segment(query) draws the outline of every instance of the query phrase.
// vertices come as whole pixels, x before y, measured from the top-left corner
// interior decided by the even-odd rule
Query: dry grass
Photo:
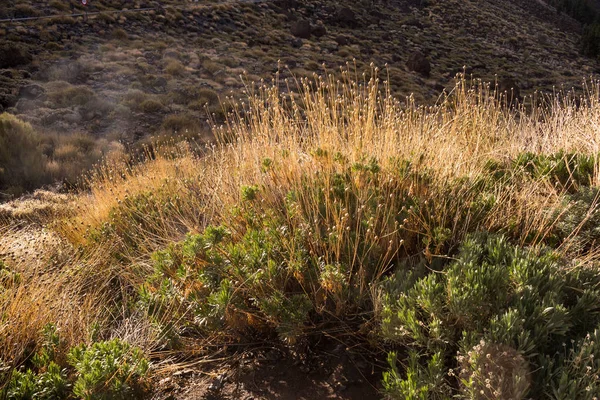
[[[361,275],[362,260],[371,250],[359,250],[351,235],[361,235],[386,250],[375,268],[375,280],[385,273],[393,257],[442,256],[449,250],[436,245],[435,227],[450,227],[450,245],[460,243],[465,234],[476,230],[507,231],[520,243],[540,242],[554,222],[547,211],[557,208],[566,189],[533,179],[495,187],[493,207],[482,217],[470,209],[478,197],[475,181],[488,178],[485,165],[491,160],[509,160],[524,152],[553,153],[562,150],[598,155],[600,125],[599,84],[593,81],[577,104],[569,94],[548,100],[544,106],[508,107],[484,84],[459,80],[454,90],[432,107],[419,107],[410,97],[401,103],[390,96],[386,85],[379,82],[373,69],[374,77],[356,76],[345,70],[341,82],[327,77],[297,82],[296,97],[279,91],[281,84],[247,87],[250,101],[235,106],[227,124],[215,128],[220,143],[193,151],[185,144],[147,150],[151,160],[135,164],[113,163],[97,170],[89,179],[90,190],[80,194],[72,201],[72,215],[52,224],[57,236],[82,251],[62,261],[58,272],[30,278],[6,291],[0,298],[0,311],[6,316],[0,329],[0,358],[8,362],[24,359],[28,344],[35,343],[40,329],[48,321],[58,322],[72,342],[84,341],[92,321],[103,321],[108,312],[118,321],[113,305],[130,286],[136,287],[146,277],[150,253],[184,237],[187,232],[201,232],[207,225],[231,222],[231,209],[241,202],[241,189],[245,184],[258,186],[265,209],[280,207],[287,193],[297,192],[308,230],[324,230],[340,239],[333,246],[316,240],[310,247],[332,265],[350,253],[344,261]],[[365,174],[355,172],[345,190],[366,205],[375,192],[384,195],[368,226],[349,226],[348,210],[323,200],[310,183],[320,182],[325,193],[337,189],[330,177],[353,168],[354,172],[375,165],[381,171],[378,180],[367,179]],[[398,209],[399,193],[419,196],[424,202],[418,209],[409,208],[406,220],[399,226],[390,210]],[[134,342],[129,325],[146,326],[144,321],[128,316],[117,331]],[[406,160],[417,174],[399,178],[397,168]],[[376,295],[365,280],[359,284],[364,296]],[[137,338],[146,349],[150,334]],[[591,183],[599,184],[598,162]],[[508,219],[519,221],[519,227],[508,227]],[[467,182],[448,189],[448,182]],[[429,240],[424,248],[422,238]]]

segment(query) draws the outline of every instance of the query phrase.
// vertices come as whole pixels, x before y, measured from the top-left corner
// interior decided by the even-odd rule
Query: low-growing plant
[[[53,324],[47,324],[43,329],[42,335],[43,341],[40,349],[32,358],[33,369],[28,369],[23,371],[13,370],[7,386],[0,393],[11,399],[37,399],[50,400],[68,398],[71,386],[67,376],[67,370],[61,367],[57,362],[60,362],[57,354],[60,344],[60,338],[56,328]]]
[[[162,129],[170,133],[175,134],[179,134],[184,135],[187,133],[197,132],[200,128],[200,123],[198,118],[191,114],[187,113],[182,113],[180,114],[174,114],[166,116],[163,121],[162,125]]]
[[[139,104],[139,110],[145,113],[158,113],[162,111],[163,111],[164,107],[161,102],[158,101],[153,99],[148,99]]]
[[[68,355],[69,363],[74,367],[77,377],[73,385],[73,394],[83,399],[127,399],[131,398],[142,389],[142,381],[148,370],[149,366],[147,361],[140,350],[129,345],[117,339],[104,342],[99,342],[88,345],[81,345],[71,349]]]
[[[55,105],[55,106],[60,108],[78,106],[83,106],[94,99],[95,95],[92,90],[85,86],[73,86],[65,82],[61,85],[56,85],[56,90],[52,90],[48,92],[48,97]]]
[[[577,269],[567,270],[558,255],[546,249],[519,249],[509,244],[503,237],[479,234],[466,240],[458,256],[440,274],[429,272],[425,269],[398,269],[385,290],[382,332],[389,341],[403,344],[430,357],[441,357],[445,362],[446,383],[450,385],[457,379],[462,393],[468,398],[477,398],[482,393],[495,398],[524,398],[529,393],[544,393],[547,387],[561,392],[566,384],[559,377],[565,373],[560,355],[575,348],[574,344],[592,334],[600,322],[600,311],[595,304],[600,300],[599,279],[594,273]],[[392,379],[387,387],[398,396],[406,395],[405,387],[423,387],[418,374],[411,374],[402,379]],[[577,391],[588,382],[583,374],[571,382]],[[457,393],[449,389],[443,395],[450,396]],[[426,392],[432,396],[435,392],[430,386]],[[388,377],[394,377],[393,368]],[[600,355],[594,353],[590,359]],[[427,356],[421,363],[427,363]]]
[[[114,29],[111,33],[111,37],[116,40],[121,41],[125,41],[129,39],[129,35],[128,34],[125,30],[121,28],[116,28],[118,29]]]
[[[128,399],[138,397],[144,392],[143,381],[149,367],[148,362],[140,350],[116,339],[110,341],[93,343],[89,346],[83,345],[72,348],[68,354],[69,367],[62,368],[54,359],[59,338],[53,326],[46,326],[46,340],[52,341],[45,343],[40,351],[33,357],[34,368],[24,371],[14,370],[8,384],[0,393],[10,399],[27,400],[31,399],[50,400],[71,398],[75,397],[88,400],[113,399]]]
[[[574,254],[582,254],[586,252],[594,251],[600,244],[600,228],[599,230],[600,216],[598,212],[600,197],[600,193],[597,187],[582,187],[580,190],[572,194],[565,195],[563,199],[562,207],[555,211],[553,216],[556,221],[552,231],[552,236],[549,238],[553,244],[561,244],[565,249],[565,251],[570,251]]]
[[[167,64],[164,69],[167,74],[178,77],[182,76],[185,72],[185,66],[180,62],[176,60],[169,60]]]

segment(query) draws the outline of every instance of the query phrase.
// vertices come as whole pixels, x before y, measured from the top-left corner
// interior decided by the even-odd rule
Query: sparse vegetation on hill
[[[153,149],[152,159],[136,164],[112,164],[97,170],[89,179],[89,191],[64,200],[65,213],[46,222],[47,229],[63,241],[63,246],[47,246],[45,274],[34,274],[36,259],[1,240],[2,274],[0,352],[9,393],[68,390],[80,397],[107,390],[116,395],[146,388],[146,359],[150,360],[149,374],[157,374],[156,364],[185,365],[189,357],[209,358],[226,343],[240,350],[258,342],[280,346],[298,357],[333,342],[376,365],[389,361],[381,383],[387,397],[403,399],[441,398],[592,399],[598,395],[600,296],[597,219],[599,82],[590,82],[585,97],[565,94],[517,109],[479,82],[458,81],[453,91],[434,108],[396,101],[375,77],[355,82],[346,71],[341,82],[332,76],[302,81],[294,95],[281,93],[278,86],[247,86],[250,101],[235,107],[229,123],[216,130],[219,142],[198,155],[182,144]],[[52,358],[46,356],[49,331],[53,335]]]

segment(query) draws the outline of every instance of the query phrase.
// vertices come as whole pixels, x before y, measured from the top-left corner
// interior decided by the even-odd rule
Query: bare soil
[[[290,399],[381,399],[381,370],[372,363],[352,354],[338,346],[332,353],[321,352],[309,361],[295,359],[283,354],[277,350],[247,354],[234,361],[219,365],[214,364],[210,366],[185,368],[161,375],[155,384],[157,389],[152,398],[154,400],[164,399],[177,400],[213,400],[238,399],[242,400],[275,399],[285,400]]]

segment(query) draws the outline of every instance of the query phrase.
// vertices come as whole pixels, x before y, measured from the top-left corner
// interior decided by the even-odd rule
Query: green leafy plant
[[[57,362],[57,350],[61,343],[59,334],[56,328],[53,324],[47,324],[42,331],[43,342],[40,350],[33,356],[32,361],[34,369],[28,369],[24,371],[14,370],[7,387],[4,392],[8,398],[15,399],[32,399],[51,400],[68,398],[70,393],[71,385],[68,380],[66,368],[62,368]]]
[[[566,373],[560,355],[575,349],[577,341],[585,338],[597,328],[600,320],[598,277],[587,271],[565,269],[563,260],[556,254],[546,249],[523,249],[513,246],[502,236],[480,234],[470,236],[463,244],[455,260],[445,267],[441,273],[432,273],[423,268],[411,270],[401,267],[386,285],[382,325],[383,336],[390,341],[430,355],[429,360],[441,353],[445,363],[445,374],[459,378],[461,392],[469,398],[477,398],[483,391],[493,398],[495,393],[522,399],[532,390],[536,393],[543,392],[545,387],[565,387],[558,377]],[[574,371],[571,376],[579,387],[579,381],[586,382],[586,377]],[[594,347],[587,347],[592,359],[598,356]],[[445,394],[449,396],[454,392],[450,390]],[[414,380],[414,373],[407,380]]]
[[[94,343],[88,346],[82,345],[73,348],[69,351],[68,358],[70,364],[74,367],[77,377],[73,386],[73,393],[83,399],[129,399],[142,389],[142,381],[149,368],[148,362],[143,355],[140,349],[132,347],[126,343],[116,339],[110,341]]]
[[[448,385],[446,382],[443,357],[441,353],[437,353],[429,359],[426,365],[422,366],[419,360],[419,354],[414,350],[410,350],[408,358],[408,365],[406,365],[405,370],[401,373],[397,365],[397,354],[393,352],[388,353],[388,363],[391,368],[383,373],[383,385],[388,398],[402,400],[416,400],[445,399],[446,397],[444,392],[448,390]]]

